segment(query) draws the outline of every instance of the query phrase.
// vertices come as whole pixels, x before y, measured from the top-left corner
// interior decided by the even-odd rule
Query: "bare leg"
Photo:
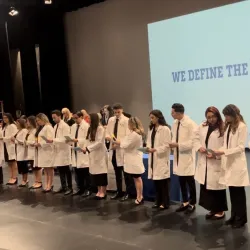
[[[101,193],[101,187],[100,186],[96,187],[98,188],[98,192],[97,192],[96,196],[100,197]]]
[[[49,168],[47,169],[48,173],[48,190],[50,190],[53,184],[54,174],[54,169],[53,168]]]
[[[143,185],[141,177],[137,178],[134,178],[135,185],[137,194],[137,200],[140,202],[143,198]]]
[[[106,195],[106,186],[101,186],[100,189],[101,193],[100,191],[100,197],[105,197]]]

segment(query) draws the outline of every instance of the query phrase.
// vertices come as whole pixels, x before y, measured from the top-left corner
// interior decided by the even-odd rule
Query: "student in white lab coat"
[[[62,113],[58,110],[54,110],[53,112],[52,110],[52,117],[53,121],[57,124],[54,127],[54,136],[53,140],[47,142],[55,144],[54,145],[54,167],[57,167],[59,172],[60,177],[61,187],[54,193],[64,193],[64,195],[68,195],[72,193],[73,192],[72,185],[72,176],[71,171],[69,166],[71,163],[71,150],[70,145],[66,143],[66,139],[65,136],[71,137],[70,136],[70,128],[68,124],[64,122],[61,118]]]
[[[42,169],[38,167],[37,162],[37,156],[38,150],[35,146],[35,143],[38,142],[38,138],[37,138],[39,133],[42,128],[40,125],[38,128],[38,130],[36,130],[36,117],[34,116],[29,116],[27,119],[27,124],[28,134],[26,135],[25,142],[27,152],[27,156],[26,160],[28,161],[28,165],[32,166],[32,171],[34,175],[35,179],[34,184],[29,188],[32,189],[38,189],[42,188]]]
[[[156,191],[156,200],[155,204],[152,208],[158,208],[161,210],[168,209],[170,205],[170,161],[169,163],[170,152],[169,143],[171,143],[171,133],[168,125],[165,120],[164,116],[160,110],[153,110],[150,114],[150,118],[151,122],[149,128],[147,140],[147,146],[149,154],[148,174],[148,178],[154,180],[155,187]]]
[[[22,175],[22,183],[18,186],[21,187],[26,187],[28,184],[28,171],[29,171],[28,167],[28,163],[26,159],[26,155],[27,153],[25,143],[25,139],[28,132],[28,131],[26,128],[26,120],[22,119],[18,119],[16,122],[16,124],[18,131],[15,136],[11,138],[11,141],[16,144],[15,149],[16,147],[16,157],[18,169],[18,173]]]
[[[195,171],[195,163],[196,153],[193,147],[193,142],[194,132],[197,127],[194,121],[193,121],[187,116],[184,113],[185,110],[182,104],[177,103],[172,105],[171,115],[175,119],[174,123],[172,127],[172,142],[170,146],[174,151],[174,163],[173,170],[174,174],[179,176],[179,179],[183,201],[180,207],[175,212],[180,212],[185,211],[185,215],[194,212],[195,208],[196,200],[196,189],[194,177]],[[187,184],[189,188],[190,197],[188,197],[188,193]]]
[[[95,186],[97,186],[98,190],[95,198],[98,200],[106,199],[106,190],[108,183],[107,175],[108,167],[108,158],[107,151],[105,145],[105,130],[101,124],[100,125],[100,120],[98,114],[90,114],[90,126],[86,137],[87,141],[86,146],[88,147],[83,148],[83,153],[88,153],[89,161],[89,170],[93,180]]]
[[[3,116],[3,124],[2,128],[3,138],[1,138],[3,145],[3,150],[1,153],[4,160],[8,165],[10,172],[10,178],[7,184],[8,185],[13,185],[17,184],[18,180],[17,175],[17,165],[16,160],[15,143],[12,142],[11,139],[17,132],[18,131],[13,118],[11,114],[9,113],[4,113]]]
[[[127,136],[120,140],[115,141],[114,143],[121,146],[119,147],[124,150],[124,172],[132,176],[133,177],[136,189],[137,195],[135,202],[136,205],[140,205],[144,203],[143,194],[143,185],[141,176],[145,171],[145,169],[143,163],[143,153],[137,150],[143,146],[143,142],[144,130],[141,121],[136,117],[131,117],[129,120],[128,125],[130,132]]]
[[[72,166],[74,167],[75,173],[75,179],[77,186],[77,190],[74,191],[73,195],[82,195],[83,197],[87,197],[91,195],[91,181],[89,171],[89,158],[87,154],[83,154],[82,152],[78,151],[72,150]],[[74,113],[73,117],[76,123],[72,125],[71,130],[71,136],[72,141],[70,141],[71,145],[72,145],[73,149],[78,147],[83,148],[86,146],[86,141],[87,133],[89,128],[89,124],[84,120],[83,115],[81,111],[77,111],[79,112]]]
[[[109,158],[112,162],[113,167],[115,172],[116,180],[117,191],[115,195],[110,198],[113,200],[120,199],[120,201],[124,201],[128,200],[129,196],[129,187],[131,187],[132,180],[131,176],[126,174],[123,169],[124,163],[124,153],[123,149],[113,147],[113,145],[111,142],[110,149],[110,156]],[[106,140],[108,141],[112,141],[113,136],[114,137],[119,140],[122,140],[125,136],[129,134],[128,123],[128,118],[123,115],[123,108],[121,104],[115,104],[113,107],[114,112],[115,116],[110,118],[107,125],[106,132]],[[124,175],[125,183],[126,187],[126,191],[125,195],[123,195],[122,184],[122,175]]]
[[[206,209],[210,211],[206,216],[206,219],[215,220],[222,219],[225,217],[225,213],[228,209],[227,205],[226,190],[226,186],[219,183],[219,181],[221,174],[221,157],[217,157],[208,152],[207,149],[221,148],[223,146],[224,124],[219,111],[216,107],[210,107],[206,109],[205,115],[207,120],[200,125],[195,132],[194,143],[194,148],[198,153],[197,168],[196,166],[195,178],[200,185],[200,196],[199,205]]]
[[[45,139],[52,140],[54,135],[54,131],[52,126],[49,121],[48,117],[45,114],[41,113],[36,116],[36,121],[38,125],[39,126],[40,126],[39,132],[37,136],[38,137],[38,141],[39,142],[35,143],[35,147],[38,149],[37,154],[37,164],[39,168],[44,168],[45,176],[46,180],[46,184],[43,191],[44,193],[51,192],[53,189],[53,183],[54,171],[53,167],[54,155],[54,148],[53,144],[51,144],[47,143]]]
[[[217,156],[222,156],[222,173],[220,183],[229,187],[231,203],[231,218],[225,222],[227,225],[231,225],[234,228],[238,228],[244,226],[247,222],[247,208],[246,201],[245,186],[249,186],[249,177],[246,158],[245,150],[245,146],[247,139],[248,132],[247,131],[247,127],[241,114],[239,109],[235,105],[231,104],[222,109],[226,120],[225,125],[224,144],[221,149],[215,151]]]

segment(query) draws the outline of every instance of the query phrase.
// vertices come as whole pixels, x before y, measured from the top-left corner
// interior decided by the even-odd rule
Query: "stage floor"
[[[152,211],[151,207],[153,203],[147,202],[143,206],[137,207],[131,201],[124,203],[108,200],[104,201],[84,200],[79,197],[65,197],[62,195],[48,194],[44,194],[39,191],[32,192],[27,189],[19,189],[15,187],[10,187],[4,186],[0,192],[0,250],[122,250],[174,250],[213,249],[220,250],[224,249],[229,250],[246,250],[250,249],[248,226],[242,229],[238,229],[234,230],[224,225],[222,221],[210,222],[205,220],[206,211],[198,206],[195,213],[188,217],[182,214],[176,214],[174,211],[177,206],[173,205],[169,210],[162,212]],[[56,175],[56,189],[59,185],[59,179]],[[250,197],[250,189],[247,187],[247,197]],[[6,169],[5,170],[5,181],[8,179]],[[250,199],[248,199],[248,208],[250,212]]]

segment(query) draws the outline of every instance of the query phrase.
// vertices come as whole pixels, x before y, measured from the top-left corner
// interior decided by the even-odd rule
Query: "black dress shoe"
[[[207,219],[205,220],[208,220],[212,218],[212,217],[216,214],[211,212],[207,214],[206,214],[205,218]]]
[[[64,194],[65,196],[69,195],[73,193],[73,190],[72,189],[68,189]]]
[[[72,196],[82,195],[80,194],[82,193],[80,189],[77,190],[72,193]]]
[[[89,191],[85,191],[82,195],[83,198],[89,197],[92,193]]]
[[[195,205],[191,205],[189,204],[187,209],[186,209],[184,213],[187,214],[185,215],[192,214],[195,210],[196,209]]]
[[[116,200],[121,198],[122,196],[122,194],[118,192],[116,192],[115,195],[110,198],[112,200]]]
[[[210,220],[220,220],[225,218],[225,214],[224,212],[222,216],[216,216],[216,214],[213,214],[215,215],[211,217]]]
[[[161,205],[163,206],[159,206],[159,210],[164,210],[169,209],[169,206],[165,206]]]
[[[233,227],[235,229],[244,227],[244,225],[248,222],[243,221],[245,222],[239,222],[235,221],[232,225],[232,229]]]
[[[129,195],[127,194],[123,196],[120,200],[120,202],[124,202],[128,200],[129,199]]]
[[[62,188],[60,188],[57,190],[53,192],[56,194],[64,193],[66,190],[66,189],[61,187]]]
[[[235,217],[231,217],[231,218],[225,221],[225,225],[233,225],[235,220]]]
[[[182,212],[187,210],[189,205],[184,206],[182,203],[181,205],[177,210],[176,208],[176,212]]]

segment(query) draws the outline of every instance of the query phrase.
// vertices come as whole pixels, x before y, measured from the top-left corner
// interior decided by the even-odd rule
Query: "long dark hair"
[[[97,113],[91,113],[93,114],[89,114],[91,122],[90,123],[90,127],[89,127],[86,139],[89,139],[91,141],[95,141],[95,140],[97,129],[99,125],[100,121],[99,117]]]
[[[158,121],[159,125],[164,126],[168,126],[170,129],[170,127],[167,123],[161,111],[159,110],[152,110],[149,115],[153,115],[158,118]],[[151,123],[150,122],[149,129],[151,130],[153,129],[155,125]]]
[[[5,113],[4,112],[3,117],[6,116],[8,118],[9,122],[9,124],[15,124],[15,122],[13,116],[9,113]],[[3,123],[2,128],[3,128],[7,125],[3,120]]]
[[[235,133],[237,128],[238,128],[240,122],[246,123],[245,122],[243,117],[240,113],[240,109],[237,106],[233,104],[229,104],[223,109],[223,113],[226,117],[227,116],[233,117],[233,122],[231,123],[225,122],[225,132],[230,124],[231,128],[231,130],[233,134]]]
[[[216,107],[212,106],[210,107],[208,107],[205,112],[205,115],[207,118],[207,114],[210,112],[214,114],[217,118],[217,123],[215,125],[215,129],[218,129],[220,133],[220,136],[218,137],[222,137],[224,134],[224,123],[222,119],[221,115],[219,111]],[[209,126],[209,122],[207,121],[205,122],[204,122],[203,126]]]
[[[33,128],[35,128],[37,127],[36,121],[36,117],[34,116],[30,116],[27,118],[27,122],[28,120],[30,124]]]

